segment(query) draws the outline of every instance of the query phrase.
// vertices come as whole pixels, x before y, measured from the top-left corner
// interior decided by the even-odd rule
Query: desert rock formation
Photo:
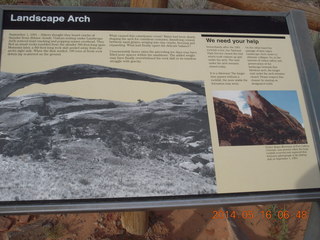
[[[37,94],[6,98],[0,102],[0,180],[5,188],[1,188],[0,195],[1,200],[20,200],[101,198],[202,194],[215,193],[215,175],[207,110],[205,97],[192,92],[185,92],[148,102],[127,103],[105,100],[82,99],[64,95]]]
[[[217,124],[220,146],[249,145],[282,144],[298,144],[307,143],[305,132],[303,126],[288,112],[270,103],[256,91],[246,91],[247,102],[251,109],[252,116],[242,113],[235,102],[227,99],[213,98],[216,115]]]
[[[59,82],[66,82],[89,78],[103,77],[110,78],[122,78],[130,80],[157,82],[178,85],[197,93],[201,95],[205,95],[204,86],[204,82],[200,80],[196,81],[188,81],[172,79],[153,75],[140,72],[117,68],[114,68],[103,66],[87,64],[74,64],[60,67],[44,71],[29,73],[24,73],[18,74],[12,73],[0,72],[0,100],[4,99],[17,90],[35,83],[42,84],[47,84]]]

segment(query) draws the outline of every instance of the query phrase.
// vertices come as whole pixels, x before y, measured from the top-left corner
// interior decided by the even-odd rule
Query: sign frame
[[[83,212],[125,210],[153,209],[170,208],[211,206],[218,205],[242,205],[289,201],[311,201],[320,200],[320,189],[307,189],[303,190],[293,190],[241,193],[204,195],[194,196],[156,197],[101,199],[59,200],[29,201],[0,202],[0,214],[45,213],[68,212]],[[286,18],[287,23],[292,42],[303,91],[310,121],[319,165],[320,153],[320,107],[320,98],[317,96],[320,91],[320,76],[308,31],[306,21],[303,12],[294,10],[289,12],[264,12],[238,11],[186,10],[164,9],[141,9],[119,8],[98,8],[94,7],[90,8],[74,7],[51,7],[1,6],[0,11],[0,39],[2,42],[2,37],[3,15],[5,11],[28,11],[79,12],[121,13],[141,14],[140,13],[174,14],[185,15],[206,15],[245,16],[278,16]]]

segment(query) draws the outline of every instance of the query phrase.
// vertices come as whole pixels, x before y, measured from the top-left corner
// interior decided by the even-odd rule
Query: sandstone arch
[[[128,70],[124,69],[107,67],[103,66],[87,64],[74,64],[60,67],[44,71],[29,73],[23,73],[19,74],[2,72],[0,74],[0,100],[4,99],[17,90],[35,83],[44,84],[48,84],[58,82],[65,82],[79,80],[89,78],[103,77],[110,78],[122,78],[130,80],[156,82],[179,85],[201,95],[205,95],[204,82],[202,81],[188,81],[166,78],[141,72]]]

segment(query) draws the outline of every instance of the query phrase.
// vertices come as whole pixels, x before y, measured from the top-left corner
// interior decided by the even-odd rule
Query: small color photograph
[[[296,91],[253,91],[213,91],[212,95],[214,104],[214,110],[216,118],[219,142],[219,146],[263,145],[280,144],[306,144],[307,140],[306,136],[298,98]]]

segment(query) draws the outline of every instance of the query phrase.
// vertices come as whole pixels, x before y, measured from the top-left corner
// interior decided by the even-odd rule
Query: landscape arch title
[[[67,22],[80,23],[90,23],[91,20],[89,16],[85,15],[79,16],[69,15],[68,17],[60,16],[42,16],[34,14],[29,16],[30,15],[22,15],[10,14],[10,21],[13,22],[36,22],[53,23],[51,24]]]

